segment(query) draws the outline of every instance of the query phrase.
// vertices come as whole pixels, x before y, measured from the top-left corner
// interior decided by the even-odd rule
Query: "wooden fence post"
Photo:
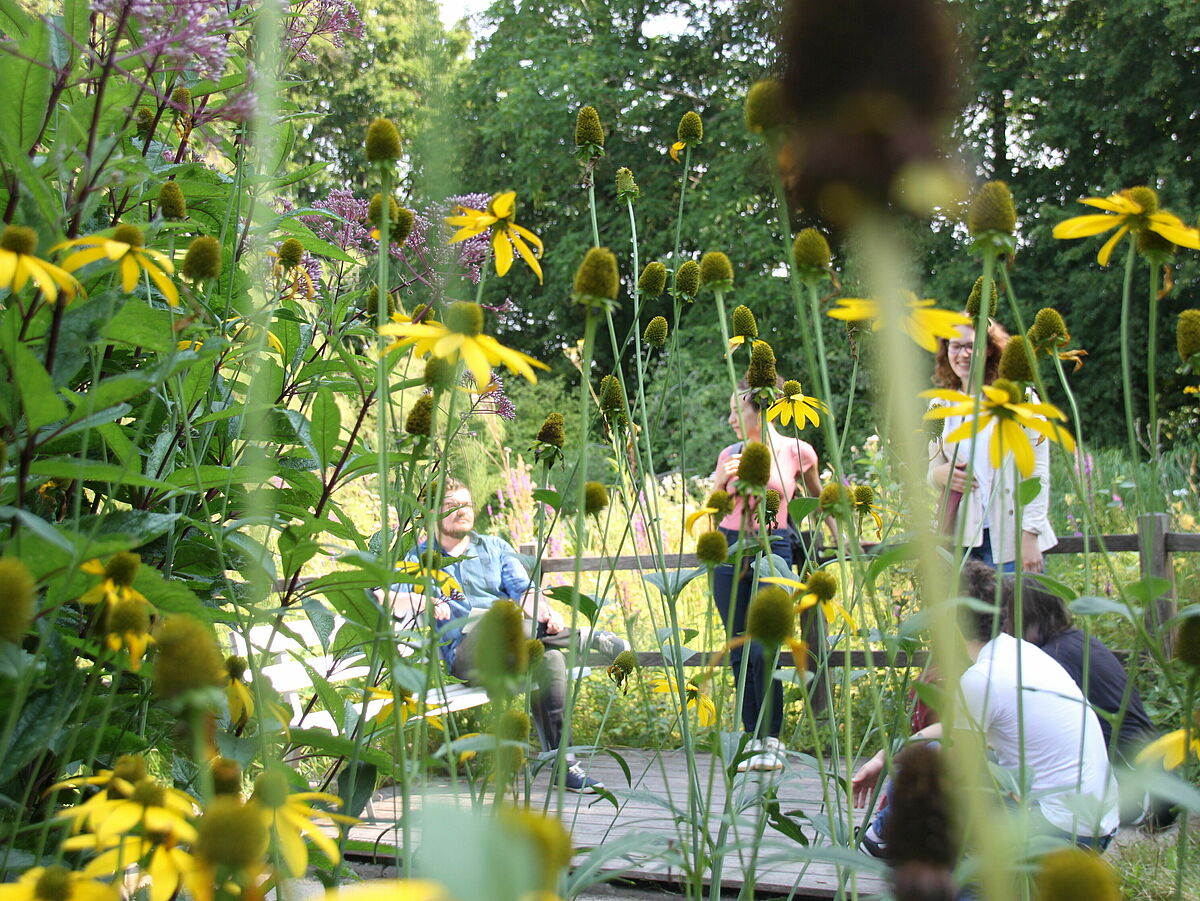
[[[1144,612],[1144,620],[1148,631],[1159,638],[1163,652],[1168,657],[1172,656],[1174,645],[1174,633],[1163,626],[1175,615],[1175,582],[1171,554],[1167,549],[1166,536],[1170,520],[1166,513],[1150,513],[1138,515],[1139,556],[1141,577],[1145,579],[1154,578],[1165,579],[1170,583],[1167,591],[1151,600]]]

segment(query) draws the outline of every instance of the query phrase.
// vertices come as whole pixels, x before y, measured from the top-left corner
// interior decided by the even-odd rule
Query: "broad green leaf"
[[[16,375],[16,382],[29,430],[34,431],[48,424],[64,418],[67,414],[67,407],[58,394],[47,371],[35,354],[22,342],[10,333],[9,327],[0,328],[0,347],[8,362],[10,371]],[[10,317],[14,322],[19,317]]]
[[[204,465],[197,467],[186,467],[171,473],[165,481],[168,485],[187,491],[200,491],[231,486],[241,486],[258,485],[269,479],[274,473],[260,468],[247,466],[227,467],[215,465]]]
[[[172,327],[173,317],[169,312],[151,307],[139,298],[130,298],[101,331],[102,336],[109,341],[164,352],[175,349],[177,340]]]
[[[603,600],[599,601],[581,592],[577,594],[572,587],[563,585],[551,588],[543,592],[547,596],[562,603],[570,608],[576,596],[578,597],[578,610],[594,627],[599,612],[603,604]]]
[[[169,483],[143,476],[118,465],[89,460],[62,457],[36,460],[30,466],[31,474],[52,478],[67,479],[77,479],[87,481],[100,481],[129,486],[168,490],[173,486]]]
[[[5,88],[4,100],[0,105],[0,129],[18,152],[27,153],[37,140],[49,112],[48,105],[51,93],[53,71],[50,57],[50,38],[48,26],[40,19],[27,16],[16,25],[26,34],[13,48],[0,51],[0,82]],[[12,18],[5,12],[5,18]]]
[[[84,516],[80,518],[77,528],[82,535],[100,534],[108,541],[124,535],[130,548],[145,544],[165,534],[181,517],[180,513],[153,512],[134,510],[118,510],[104,514]]]
[[[664,573],[654,572],[647,572],[642,574],[643,580],[652,585],[668,599],[676,598],[690,582],[707,571],[707,567],[703,566],[688,570],[679,569],[669,570]]]
[[[1169,592],[1172,586],[1168,580],[1156,577],[1149,577],[1130,584],[1124,588],[1128,594],[1135,599],[1147,604]]]
[[[800,496],[792,499],[788,504],[788,514],[791,522],[799,524],[819,507],[819,498],[804,496]]]
[[[332,464],[340,436],[341,420],[340,411],[333,392],[323,386],[318,392],[313,402],[310,419],[310,437],[318,458],[324,467]]]
[[[1067,604],[1072,613],[1082,616],[1091,616],[1105,614],[1116,614],[1132,621],[1133,616],[1140,615],[1141,610],[1137,607],[1130,608],[1125,604],[1110,598],[1099,596],[1082,596]]]
[[[1027,506],[1037,497],[1041,490],[1041,480],[1037,477],[1032,477],[1021,481],[1018,487],[1018,496],[1021,506]]]

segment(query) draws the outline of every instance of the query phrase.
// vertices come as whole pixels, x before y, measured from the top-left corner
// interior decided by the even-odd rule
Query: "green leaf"
[[[902,561],[915,559],[919,556],[919,552],[915,546],[907,544],[901,544],[881,549],[877,549],[878,553],[874,554],[872,561],[866,572],[866,582],[874,590],[879,577],[887,568]]]
[[[644,581],[652,585],[668,599],[676,598],[691,581],[706,572],[707,567],[702,566],[689,570],[668,570],[664,573],[654,572],[643,573],[642,577]]]
[[[6,87],[4,102],[0,104],[0,129],[20,153],[26,153],[33,147],[48,113],[48,104],[51,92],[53,70],[49,56],[50,39],[48,26],[40,19],[26,17],[18,24],[25,35],[13,48],[0,52],[0,83]]]
[[[1114,613],[1132,621],[1135,615],[1140,615],[1141,609],[1137,607],[1130,609],[1127,605],[1113,599],[1100,596],[1081,596],[1068,604],[1072,613],[1081,616],[1091,616]]]
[[[1037,477],[1031,477],[1020,482],[1018,489],[1018,495],[1019,501],[1022,507],[1027,506],[1037,497],[1041,490],[1041,480]]]
[[[324,467],[331,465],[340,436],[341,422],[340,410],[332,390],[322,386],[318,391],[312,406],[310,424],[310,437],[318,458]]]
[[[167,483],[140,475],[121,466],[95,461],[60,457],[38,460],[31,464],[30,469],[31,474],[51,478],[99,481],[129,486],[166,490],[173,487]]]
[[[345,768],[338,774],[338,786],[343,805],[339,812],[348,816],[357,817],[365,808],[375,790],[377,769],[375,765],[360,760],[356,763]],[[348,786],[353,784],[353,793],[348,797],[340,786]]]
[[[1035,575],[1036,584],[1041,588],[1068,603],[1078,597],[1078,592],[1070,586],[1058,580],[1041,573]]]
[[[562,500],[560,493],[551,489],[537,489],[532,494],[533,499],[547,505],[557,512],[561,510]]]
[[[19,376],[15,378],[29,430],[33,431],[67,416],[67,407],[58,394],[47,371],[35,354],[9,330],[21,319],[17,316],[10,315],[0,330],[0,350],[6,358],[11,372]]]
[[[214,465],[205,465],[197,467],[187,467],[171,473],[166,480],[167,486],[193,492],[241,485],[245,486],[258,485],[268,480],[273,473],[257,467],[244,466],[230,467]]]
[[[1168,580],[1156,577],[1150,577],[1133,583],[1125,587],[1126,592],[1135,599],[1140,601],[1144,604],[1148,604],[1169,592],[1172,586]]]
[[[792,499],[788,504],[788,514],[791,522],[798,524],[802,522],[819,507],[819,497],[799,496]]]
[[[103,535],[106,541],[115,539],[124,540],[131,549],[147,543],[165,534],[181,517],[181,513],[160,513],[132,510],[124,511],[118,510],[104,514],[84,516],[80,518],[77,528],[80,533],[86,535],[94,534]]]
[[[165,578],[160,571],[151,566],[143,565],[138,568],[132,587],[141,592],[160,612],[177,613],[186,613],[204,622],[214,622],[223,621],[224,617],[219,611],[204,605],[198,597],[179,580]]]
[[[116,314],[101,330],[101,336],[112,342],[141,347],[165,353],[175,349],[177,340],[172,327],[173,317],[169,312],[151,307],[144,301],[132,297],[118,310]]]
[[[578,595],[578,610],[589,622],[594,628],[600,609],[603,605],[603,601],[599,601],[579,591]],[[564,604],[570,608],[577,594],[571,586],[556,586],[543,592],[547,596]]]

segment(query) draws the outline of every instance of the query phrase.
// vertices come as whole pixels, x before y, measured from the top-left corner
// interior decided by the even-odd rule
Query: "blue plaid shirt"
[[[511,599],[518,603],[532,584],[529,575],[513,547],[502,538],[472,532],[468,544],[460,555],[463,559],[446,565],[443,570],[458,582],[465,596],[465,602],[446,598],[451,610],[450,625],[441,627],[439,631],[443,639],[440,650],[446,664],[451,665],[457,647],[463,636],[463,619],[474,609],[487,609],[498,599]],[[428,541],[419,543],[405,558],[410,561],[417,561],[428,545]]]

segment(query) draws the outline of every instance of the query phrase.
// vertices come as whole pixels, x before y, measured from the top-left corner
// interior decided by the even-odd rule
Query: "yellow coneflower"
[[[429,321],[419,323],[397,322],[379,327],[380,334],[402,339],[387,347],[388,351],[412,344],[416,356],[434,355],[455,364],[461,359],[475,379],[477,385],[489,385],[492,366],[502,365],[535,384],[537,380],[532,367],[550,369],[545,364],[519,351],[502,346],[495,338],[483,333],[483,310],[478,304],[462,301],[451,304],[447,311],[444,323]]]
[[[1115,228],[1116,232],[1107,240],[1098,253],[1097,260],[1101,266],[1108,266],[1112,253],[1122,237],[1131,230],[1135,235],[1148,230],[1156,233],[1172,243],[1192,249],[1200,249],[1200,231],[1186,225],[1176,216],[1159,208],[1157,193],[1149,187],[1139,186],[1115,193],[1106,198],[1091,197],[1080,199],[1080,203],[1101,209],[1106,213],[1079,216],[1068,219],[1055,226],[1053,236],[1059,239],[1075,239],[1097,235]]]
[[[86,236],[60,243],[54,247],[55,251],[66,248],[81,248],[63,259],[63,269],[74,272],[93,262],[103,259],[119,264],[123,291],[130,294],[137,287],[140,271],[145,272],[172,306],[179,306],[178,290],[168,276],[174,273],[174,263],[162,252],[144,246],[144,236],[141,229],[133,225],[123,224],[116,227],[111,238],[101,235]]]
[[[119,552],[111,557],[107,563],[101,563],[98,558],[86,561],[79,568],[86,573],[104,576],[101,582],[81,596],[80,602],[89,605],[99,604],[106,601],[111,604],[121,600],[139,600],[145,603],[149,603],[141,593],[132,588],[140,563],[140,555],[130,552]]]
[[[67,271],[35,256],[37,245],[37,235],[34,229],[24,226],[8,225],[0,236],[0,287],[9,288],[14,294],[22,290],[30,280],[50,302],[56,302],[60,293],[69,302],[83,290],[76,278]]]
[[[485,211],[459,206],[452,215],[445,218],[444,222],[459,229],[448,241],[452,244],[491,230],[491,245],[494,253],[497,274],[503,278],[512,266],[514,246],[542,283],[543,275],[538,259],[543,253],[543,242],[533,233],[513,221],[516,203],[516,192],[495,193]]]
[[[353,824],[359,821],[355,818],[316,809],[307,802],[318,801],[337,807],[343,802],[337,796],[321,792],[290,792],[286,776],[276,771],[270,771],[258,777],[253,798],[260,805],[261,813],[272,843],[279,852],[285,875],[295,878],[303,875],[307,868],[308,854],[305,837],[310,840],[335,864],[340,862],[338,844],[317,825],[316,820],[325,819],[344,824]]]
[[[711,698],[703,692],[695,680],[690,679],[686,682],[685,693],[687,710],[696,712],[698,722],[701,727],[707,727],[713,725],[716,721],[716,707]],[[662,675],[655,675],[650,682],[650,688],[653,693],[671,694],[678,696],[676,685],[672,678]]]

